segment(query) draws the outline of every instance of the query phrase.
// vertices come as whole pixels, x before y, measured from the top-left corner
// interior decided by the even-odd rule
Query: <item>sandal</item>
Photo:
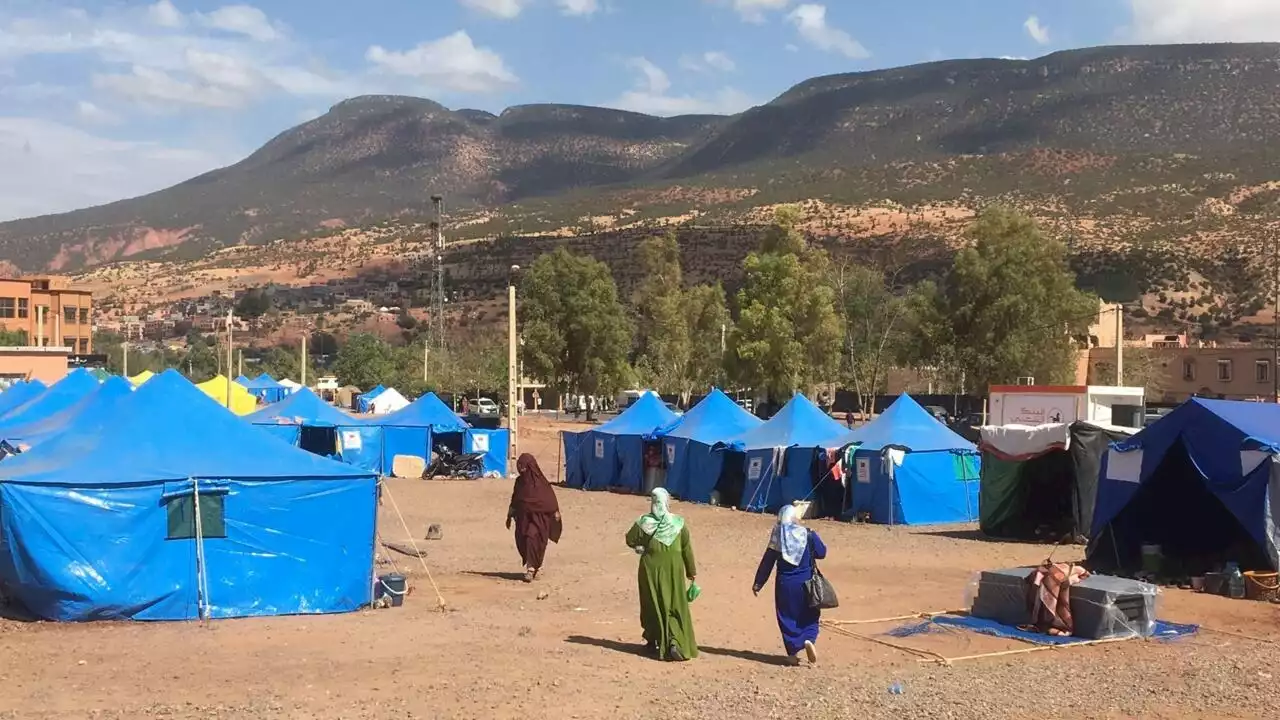
[[[530,569],[526,569],[523,578],[523,582],[527,583],[531,583],[536,575],[536,571]]]

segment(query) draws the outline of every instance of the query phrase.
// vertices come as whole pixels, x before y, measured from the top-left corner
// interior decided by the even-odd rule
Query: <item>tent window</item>
[[[1257,382],[1268,382],[1270,379],[1270,363],[1265,360],[1257,360],[1255,363],[1255,378]]]
[[[1228,359],[1217,360],[1217,376],[1219,381],[1228,382],[1232,381],[1232,361]]]
[[[172,540],[194,539],[196,535],[196,527],[194,511],[195,507],[193,495],[181,495],[170,499],[166,502],[168,521],[168,530],[167,539]],[[203,538],[226,538],[224,494],[206,494],[202,493],[200,497],[201,527]]]

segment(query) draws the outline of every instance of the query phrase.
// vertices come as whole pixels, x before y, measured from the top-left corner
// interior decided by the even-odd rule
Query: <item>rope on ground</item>
[[[1039,645],[1009,650],[955,657],[945,657],[939,656],[935,659],[920,659],[916,661],[921,663],[932,662],[949,666],[956,662],[977,659],[982,659],[1023,654],[1042,651],[1098,645],[1119,642],[1125,642],[1135,640],[1138,636],[1125,636],[1127,637],[1108,638],[1056,645]]]
[[[382,540],[380,544],[384,547],[404,555],[412,557],[425,558],[428,553],[424,550],[419,550],[403,543],[399,543],[390,541]]]
[[[849,637],[862,640],[912,654],[916,656],[922,662],[937,662],[941,664],[949,664],[948,659],[937,653],[891,642],[852,631],[840,626],[831,624],[827,621],[820,621],[820,624],[835,633]]]
[[[1222,630],[1201,625],[1199,630],[1208,632],[1268,644],[1280,644],[1277,640],[1268,638],[1257,637],[1231,631]]]
[[[961,609],[959,610],[950,610],[913,613],[912,614],[892,617],[858,620],[824,620],[821,622],[836,626],[867,624],[876,624],[889,622],[922,619],[926,619],[946,615],[967,615],[969,610]]]
[[[446,603],[425,561],[424,553],[418,548],[410,530],[397,503],[384,480],[379,482],[381,482],[387,496],[390,500],[414,551],[418,553],[418,558],[427,577],[436,595],[438,603],[438,608],[442,610],[446,609]]]

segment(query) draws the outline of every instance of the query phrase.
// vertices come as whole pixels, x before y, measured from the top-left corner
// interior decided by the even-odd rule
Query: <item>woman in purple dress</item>
[[[813,575],[814,561],[826,558],[826,547],[817,533],[798,524],[796,507],[787,504],[782,510],[756,574],[753,592],[757,595],[767,582],[776,564],[775,599],[777,619],[786,652],[798,665],[800,652],[804,652],[810,663],[817,663],[816,645],[819,631],[820,610],[810,607],[804,585]]]

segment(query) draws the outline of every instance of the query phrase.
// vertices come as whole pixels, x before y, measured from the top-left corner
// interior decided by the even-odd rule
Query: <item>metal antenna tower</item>
[[[443,197],[439,195],[431,195],[433,207],[433,219],[430,224],[433,239],[432,248],[432,261],[434,265],[432,284],[430,316],[430,343],[438,350],[445,349],[445,290],[443,264],[443,253],[445,245],[442,229],[443,221]]]

